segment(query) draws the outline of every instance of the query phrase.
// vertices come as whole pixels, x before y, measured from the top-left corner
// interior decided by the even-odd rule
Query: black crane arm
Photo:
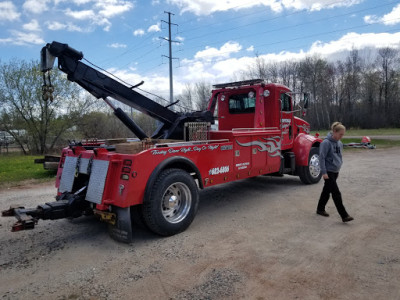
[[[53,41],[41,49],[41,71],[44,73],[52,69],[56,56],[58,59],[58,68],[68,75],[68,80],[75,82],[96,97],[105,99],[111,97],[152,117],[166,124],[172,125],[176,121],[179,116],[178,114],[152,100],[121,83],[91,67],[80,61],[83,57],[82,53],[70,47],[66,44]]]
[[[56,58],[58,58],[58,68],[67,75],[68,80],[75,82],[97,98],[102,98],[112,107],[111,103],[107,101],[107,97],[113,98],[131,107],[162,122],[152,136],[153,138],[176,139],[183,139],[184,135],[184,126],[185,122],[214,122],[212,114],[209,110],[189,113],[176,113],[134,90],[138,86],[129,87],[123,84],[103,73],[80,61],[83,59],[83,53],[72,48],[65,44],[53,41],[41,49],[41,70],[44,74],[52,69]],[[141,128],[119,108],[113,108],[115,114],[139,139],[148,138]]]

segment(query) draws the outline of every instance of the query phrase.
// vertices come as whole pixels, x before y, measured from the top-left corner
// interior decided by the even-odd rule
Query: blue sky
[[[179,93],[186,84],[204,81],[214,84],[228,81],[254,61],[256,55],[263,57],[269,62],[303,58],[308,55],[316,55],[333,60],[340,58],[343,53],[352,49],[376,48],[389,46],[400,49],[400,1],[382,0],[322,0],[317,2],[309,0],[228,0],[164,0],[142,1],[114,0],[0,0],[0,60],[5,62],[15,59],[38,60],[41,47],[52,41],[67,43],[72,47],[83,52],[86,59],[114,73],[133,84],[145,80],[144,88],[168,98],[168,58],[168,44],[163,38],[168,38],[167,11],[172,12],[171,21],[176,24],[172,26],[172,39],[180,42],[173,45],[174,68],[174,84],[175,94]]]

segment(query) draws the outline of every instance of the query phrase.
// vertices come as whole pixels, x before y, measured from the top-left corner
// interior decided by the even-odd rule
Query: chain
[[[46,81],[45,73],[43,73],[43,80],[44,84],[42,86],[42,99],[45,101],[50,100],[51,102],[54,100],[53,91],[54,93],[54,88],[51,83],[50,72],[48,72],[48,81]]]
[[[93,161],[94,155],[92,155],[89,160],[87,171],[87,174],[90,175],[91,173]]]
[[[75,171],[75,177],[78,177],[79,173],[80,164],[81,158],[81,154],[80,154],[77,159],[77,161]]]

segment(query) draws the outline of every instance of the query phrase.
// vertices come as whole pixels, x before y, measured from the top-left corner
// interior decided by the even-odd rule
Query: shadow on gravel
[[[242,203],[245,200],[249,205],[255,197],[265,193],[266,195],[270,193],[283,191],[281,186],[284,186],[286,192],[296,188],[307,187],[307,185],[303,184],[298,177],[292,176],[277,177],[271,176],[259,176],[234,182],[232,182],[211,187],[205,189],[200,192],[200,213],[209,213],[217,209],[224,209],[224,207]]]

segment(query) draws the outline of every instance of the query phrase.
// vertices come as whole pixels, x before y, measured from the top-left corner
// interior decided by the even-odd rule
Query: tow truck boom
[[[45,83],[44,88],[51,85],[50,80],[46,81],[46,75],[53,67],[55,58],[58,58],[58,68],[68,76],[68,80],[75,82],[97,98],[102,98],[113,108],[115,115],[139,138],[144,140],[147,136],[140,127],[119,108],[114,108],[106,98],[110,97],[117,100],[137,110],[158,120],[162,123],[152,136],[154,138],[166,138],[182,139],[183,135],[183,124],[186,122],[199,121],[214,122],[210,112],[177,113],[161,105],[149,98],[133,90],[139,85],[129,87],[123,84],[103,73],[82,62],[83,57],[83,53],[70,47],[66,44],[53,41],[41,49],[41,68]]]

